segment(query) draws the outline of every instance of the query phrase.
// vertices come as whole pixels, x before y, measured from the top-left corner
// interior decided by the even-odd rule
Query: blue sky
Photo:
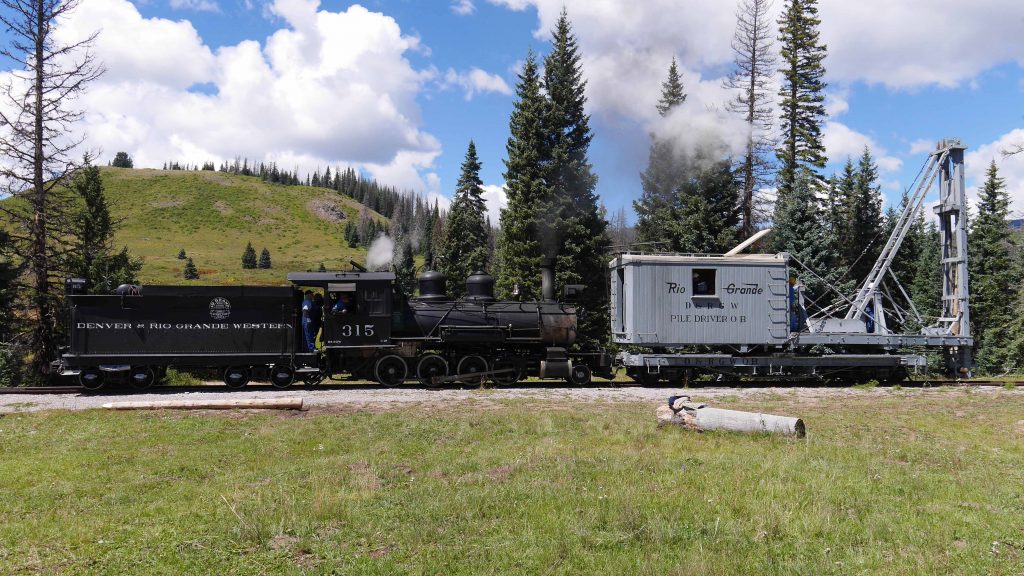
[[[368,0],[362,3],[306,0],[86,0],[61,31],[69,39],[102,28],[96,51],[109,70],[83,101],[89,144],[108,156],[125,149],[141,166],[158,167],[166,160],[197,162],[245,156],[301,169],[352,165],[387,183],[439,197],[451,196],[468,140],[477,142],[491,209],[500,207],[504,149],[518,66],[530,48],[542,56],[548,52],[547,34],[563,5],[567,8],[583,52],[594,141],[590,158],[600,179],[597,191],[610,210],[625,208],[631,221],[651,130],[670,130],[683,140],[701,139],[711,132],[729,142],[737,139],[736,125],[713,116],[731,94],[721,88],[721,78],[729,70],[736,3],[719,0],[649,0],[645,2],[566,0]],[[1017,0],[981,0],[967,10],[951,0],[864,0],[857,3],[821,0],[822,38],[828,45],[829,116],[825,139],[833,169],[869,144],[879,162],[884,193],[892,199],[912,181],[936,139],[956,135],[969,146],[968,177],[975,182],[991,159],[999,161],[1014,197],[1014,210],[1024,210],[1024,157],[1003,158],[998,151],[1024,138],[1024,6]],[[660,125],[653,107],[671,57],[679,59],[689,97],[687,111],[670,126]]]

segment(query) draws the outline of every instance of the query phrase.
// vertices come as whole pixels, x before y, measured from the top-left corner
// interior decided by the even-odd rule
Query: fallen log
[[[278,399],[243,399],[221,400],[191,400],[149,401],[131,401],[106,403],[102,405],[103,408],[115,410],[143,410],[166,409],[263,409],[302,410],[304,406],[303,398],[280,398]]]
[[[693,402],[686,396],[674,396],[669,399],[669,403],[659,406],[656,412],[659,426],[670,424],[677,425],[687,429],[699,431],[721,430],[752,433],[775,433],[800,437],[805,437],[805,427],[802,419],[776,415],[712,408],[703,403]]]

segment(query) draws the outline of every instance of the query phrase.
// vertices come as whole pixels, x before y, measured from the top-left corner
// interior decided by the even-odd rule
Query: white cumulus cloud
[[[170,0],[169,4],[173,9],[180,10],[189,10],[213,12],[220,12],[220,8],[218,4],[211,0]]]
[[[507,207],[507,194],[504,185],[483,185],[484,192],[483,195],[487,214],[492,226],[498,227],[499,223],[501,209]]]
[[[902,166],[902,160],[894,156],[889,155],[886,150],[870,137],[854,130],[842,123],[830,121],[825,124],[822,138],[830,162],[837,163],[845,163],[847,156],[856,161],[862,154],[865,148],[869,148],[880,170],[884,172],[891,172],[899,170]]]
[[[229,160],[241,155],[251,160],[276,161],[284,168],[305,171],[327,166],[356,166],[394,186],[428,192],[440,187],[432,164],[441,151],[440,141],[423,129],[416,97],[426,83],[434,81],[435,71],[415,69],[406,57],[409,52],[423,52],[419,39],[403,33],[395,19],[354,4],[340,13],[322,9],[316,0],[275,0],[268,7],[284,24],[263,42],[247,40],[211,51],[189,22],[143,17],[128,0],[92,0],[83,3],[59,29],[60,38],[77,39],[101,28],[94,52],[109,72],[92,85],[80,103],[87,112],[82,126],[89,136],[88,145],[102,148],[106,157],[125,150],[134,156],[137,166],[159,166],[169,160],[193,162]]]
[[[511,96],[512,90],[502,77],[474,67],[464,72],[458,72],[451,68],[446,71],[443,84],[444,87],[458,86],[464,91],[465,100],[470,101],[477,94],[492,92]]]
[[[458,15],[464,16],[473,14],[476,8],[472,0],[453,0],[450,7],[452,12]]]
[[[1015,144],[1024,142],[1024,128],[1017,128],[1002,136],[997,140],[974,149],[969,149],[965,157],[965,170],[968,183],[968,198],[972,201],[976,201],[980,187],[984,184],[986,173],[991,163],[995,160],[1000,176],[1004,179],[1011,201],[1010,210],[1013,218],[1024,218],[1024,153],[1005,157],[1002,152]]]

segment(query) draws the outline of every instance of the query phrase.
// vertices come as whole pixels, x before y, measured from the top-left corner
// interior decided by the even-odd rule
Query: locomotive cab
[[[391,336],[392,310],[392,285],[395,277],[392,272],[344,272],[289,273],[288,280],[296,286],[314,288],[324,294],[322,343],[325,349],[351,348],[372,348],[389,343]]]

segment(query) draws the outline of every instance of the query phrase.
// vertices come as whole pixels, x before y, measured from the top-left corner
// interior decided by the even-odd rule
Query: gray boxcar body
[[[788,269],[788,254],[761,255],[711,256],[622,254],[610,262],[612,338],[615,343],[660,348],[674,348],[692,345],[784,345],[790,337]]]

